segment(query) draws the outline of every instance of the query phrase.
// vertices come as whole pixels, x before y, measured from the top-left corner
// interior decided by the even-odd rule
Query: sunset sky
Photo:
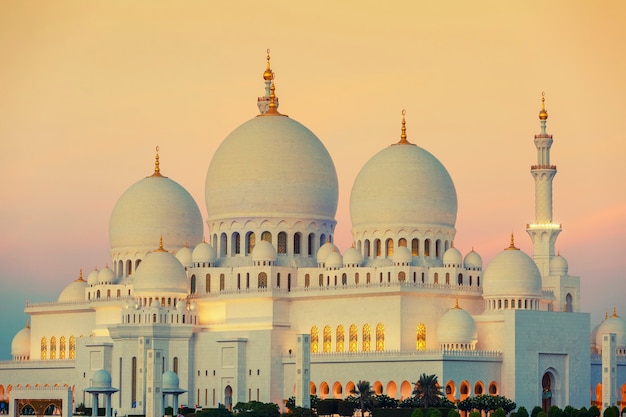
[[[622,1],[327,1],[303,2],[271,1],[4,1],[0,2],[0,281],[0,360],[9,359],[11,339],[29,318],[22,312],[26,302],[55,301],[63,288],[77,278],[81,267],[86,274],[109,263],[108,222],[114,204],[127,188],[153,171],[155,145],[160,147],[161,172],[184,186],[193,195],[205,219],[204,190],[206,171],[217,146],[234,129],[257,114],[256,97],[262,95],[266,48],[270,48],[281,112],[306,125],[322,140],[334,160],[340,185],[336,240],[342,252],[351,245],[349,200],[352,184],[361,167],[378,151],[399,140],[402,108],[406,110],[408,140],[430,151],[446,166],[455,184],[459,201],[455,245],[465,255],[473,246],[486,263],[507,245],[512,231],[517,245],[532,256],[532,248],[524,226],[534,220],[534,183],[528,169],[537,161],[532,135],[539,133],[540,92],[545,91],[549,133],[553,134],[552,161],[559,169],[554,181],[554,221],[564,225],[555,247],[569,262],[569,273],[581,277],[583,310],[591,313],[594,327],[616,305],[618,315],[626,316],[624,297],[626,289],[626,53],[626,3]]]

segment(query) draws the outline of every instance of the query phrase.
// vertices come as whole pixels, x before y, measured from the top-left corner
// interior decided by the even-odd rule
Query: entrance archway
[[[547,413],[549,409],[552,405],[553,397],[554,381],[554,375],[550,372],[545,372],[542,378],[542,407],[543,411]]]
[[[233,391],[231,386],[227,385],[224,391],[224,407],[230,411],[232,411],[232,397]]]

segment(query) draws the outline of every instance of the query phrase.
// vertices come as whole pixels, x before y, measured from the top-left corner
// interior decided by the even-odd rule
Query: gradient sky
[[[554,220],[564,226],[556,246],[569,263],[569,274],[581,276],[583,310],[592,313],[592,326],[617,304],[618,314],[625,316],[626,224],[626,53],[626,3],[619,1],[588,2],[584,1],[339,1],[291,2],[283,1],[66,1],[40,2],[4,0],[0,4],[0,278],[0,359],[9,359],[12,336],[25,325],[24,302],[56,300],[62,289],[84,272],[109,264],[108,223],[113,206],[125,189],[153,171],[155,145],[160,145],[161,172],[190,190],[205,218],[204,183],[209,162],[218,145],[233,129],[257,114],[256,97],[262,95],[266,48],[270,47],[281,111],[304,124],[320,137],[334,159],[340,183],[336,241],[342,251],[350,246],[349,190],[359,170],[377,151],[399,140],[402,109],[406,109],[408,139],[433,153],[446,166],[455,183],[459,201],[455,246],[465,255],[473,246],[487,262],[508,244],[510,232],[515,233],[517,246],[533,254],[524,225],[534,220],[534,184],[528,169],[536,160],[533,135],[539,132],[540,91],[545,91],[549,133],[553,134],[552,161],[559,169],[554,181]]]

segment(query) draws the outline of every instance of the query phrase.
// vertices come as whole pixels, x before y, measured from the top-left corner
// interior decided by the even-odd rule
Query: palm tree
[[[357,395],[357,399],[358,399],[360,403],[361,415],[363,417],[366,409],[366,407],[369,403],[374,392],[371,388],[369,381],[363,381],[359,380],[354,389],[349,393]]]
[[[438,383],[438,379],[436,375],[427,375],[423,373],[415,384],[415,387],[413,393],[416,397],[421,400],[424,409],[426,409],[430,406],[438,403],[443,395]]]

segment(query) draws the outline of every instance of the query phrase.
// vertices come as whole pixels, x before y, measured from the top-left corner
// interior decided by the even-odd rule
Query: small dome
[[[626,349],[626,321],[617,315],[615,310],[613,315],[602,322],[598,327],[596,335],[596,348],[601,351],[602,347],[602,335],[609,333],[614,333],[616,336],[616,348],[621,350]]]
[[[558,275],[567,275],[568,271],[568,263],[564,257],[559,254],[551,259],[549,264],[550,268],[550,273]]]
[[[461,267],[463,262],[463,258],[461,252],[453,246],[444,253],[443,258],[443,263],[444,267],[448,266],[457,267]]]
[[[262,240],[256,244],[253,250],[252,254],[252,258],[254,262],[262,262],[264,261],[273,262],[276,260],[277,254],[276,250],[273,245],[269,241]]]
[[[192,261],[195,263],[207,263],[214,262],[216,258],[216,252],[214,248],[210,245],[204,241],[196,246],[193,251],[192,256]]]
[[[165,389],[178,389],[179,387],[179,378],[175,372],[169,371],[167,371],[163,373],[162,378],[162,388]]]
[[[185,310],[186,303],[184,301],[180,300],[179,300],[176,305],[176,310],[181,311]]]
[[[156,309],[160,309],[161,307],[161,301],[157,298],[155,298],[152,302],[150,306],[150,308]]]
[[[337,251],[332,251],[326,258],[324,262],[326,268],[341,268],[343,265],[343,258],[339,252]]]
[[[30,326],[27,326],[19,331],[14,337],[11,344],[11,354],[14,359],[19,358],[30,358],[30,353],[31,331]]]
[[[356,248],[352,247],[348,249],[347,249],[343,256],[343,264],[349,266],[361,266],[362,261],[363,259],[361,254]]]
[[[115,273],[107,266],[98,272],[98,283],[103,284],[112,284],[115,280]]]
[[[482,259],[480,255],[472,249],[469,253],[467,253],[464,259],[463,263],[465,268],[469,270],[481,270],[482,268]]]
[[[138,296],[169,293],[170,294],[177,294],[186,296],[188,292],[188,286],[186,273],[184,267],[176,257],[170,253],[161,249],[153,252],[150,252],[136,270],[134,280],[134,294]]]
[[[94,270],[90,272],[87,278],[87,282],[89,286],[93,286],[98,284],[99,280],[98,281],[99,272],[97,268],[94,268]]]
[[[69,302],[84,301],[85,297],[85,290],[88,286],[87,281],[83,281],[82,277],[71,283],[65,287],[61,293],[58,298],[58,302]]]
[[[192,265],[192,250],[188,246],[184,246],[184,247],[177,251],[176,253],[176,257],[181,263],[184,266],[188,267]]]
[[[198,308],[198,306],[196,302],[195,301],[189,304],[191,305],[189,307],[190,311],[196,311]]]
[[[92,388],[98,388],[107,389],[111,388],[111,383],[112,381],[110,373],[104,369],[100,369],[93,374],[92,379]]]
[[[477,328],[474,319],[463,309],[456,306],[445,313],[440,320],[437,326],[437,339],[439,344],[468,344],[472,345],[477,342]]]
[[[485,270],[484,275],[483,296],[488,297],[511,296],[540,297],[542,289],[542,279],[538,268],[532,258],[512,245],[495,256]]]
[[[320,264],[324,263],[324,262],[328,256],[328,255],[334,251],[338,251],[338,248],[331,242],[329,241],[325,243],[318,249],[317,256],[317,263]]]
[[[397,264],[411,263],[412,261],[412,255],[411,251],[408,247],[404,246],[400,246],[395,249],[393,256],[393,262]]]

